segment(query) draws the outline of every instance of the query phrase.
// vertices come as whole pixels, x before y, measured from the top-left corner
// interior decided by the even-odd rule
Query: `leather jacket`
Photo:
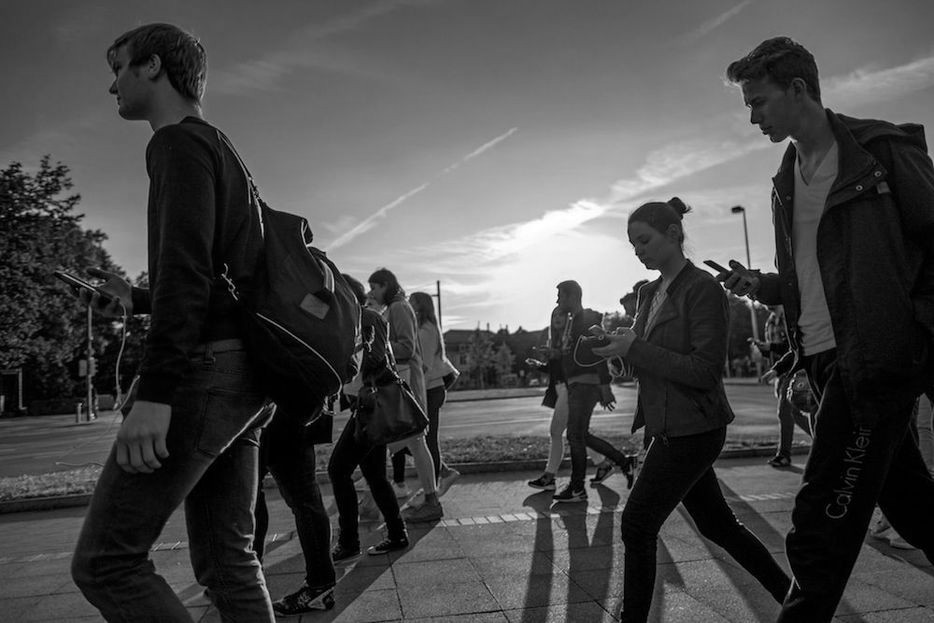
[[[702,433],[726,426],[735,418],[726,396],[722,380],[727,352],[729,309],[727,298],[722,286],[710,274],[688,262],[668,287],[666,300],[661,304],[654,323],[646,334],[646,317],[653,298],[661,283],[660,278],[640,288],[637,315],[632,329],[638,335],[625,358],[633,367],[639,383],[637,410],[632,429],[633,433],[644,425],[646,429],[646,436],[677,437]]]

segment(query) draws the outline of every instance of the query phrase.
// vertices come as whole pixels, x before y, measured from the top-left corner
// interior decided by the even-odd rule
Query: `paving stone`
[[[478,581],[446,584],[444,591],[433,591],[417,586],[401,586],[398,590],[398,595],[404,617],[409,618],[444,617],[454,615],[490,612],[499,612],[501,608],[485,584]]]
[[[396,584],[400,589],[404,588],[421,587],[427,591],[433,588],[453,584],[480,582],[480,576],[475,568],[467,558],[449,559],[409,562],[405,559],[401,559],[393,565],[392,571]]]
[[[506,610],[505,615],[510,623],[598,623],[615,621],[616,619],[599,604],[592,602],[561,604],[544,607]]]
[[[17,619],[24,622],[53,621],[62,621],[71,618],[88,618],[102,620],[96,608],[89,603],[77,589],[73,592],[50,595],[39,601],[35,606],[24,613],[22,617]]]
[[[495,581],[488,584],[490,590],[503,609],[530,608],[555,604],[578,603],[592,600],[591,596],[586,591],[564,574],[550,575],[537,575],[517,574],[515,575],[500,575]]]

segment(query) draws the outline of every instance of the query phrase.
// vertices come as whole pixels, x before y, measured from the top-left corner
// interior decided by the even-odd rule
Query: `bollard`
[[[83,403],[79,401],[76,405],[76,423],[81,423],[83,415]]]

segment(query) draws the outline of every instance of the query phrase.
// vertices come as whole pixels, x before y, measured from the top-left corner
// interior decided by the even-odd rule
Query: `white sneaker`
[[[439,497],[443,496],[460,476],[460,472],[452,468],[442,469],[442,475],[438,478],[437,493]]]
[[[396,498],[399,499],[406,498],[412,495],[411,491],[404,482],[400,483],[393,482],[392,486],[395,493]]]

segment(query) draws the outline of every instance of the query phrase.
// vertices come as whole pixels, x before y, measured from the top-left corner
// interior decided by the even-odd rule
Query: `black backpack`
[[[266,391],[282,412],[304,420],[309,419],[326,397],[337,393],[357,372],[353,356],[360,339],[361,309],[354,294],[335,265],[324,252],[312,246],[312,233],[305,218],[270,208],[260,197],[252,178],[230,142],[219,132],[220,136],[238,159],[250,185],[251,211],[258,215],[263,233],[263,250],[247,289],[241,291],[230,277],[227,263],[221,276],[242,313],[245,343]]]

